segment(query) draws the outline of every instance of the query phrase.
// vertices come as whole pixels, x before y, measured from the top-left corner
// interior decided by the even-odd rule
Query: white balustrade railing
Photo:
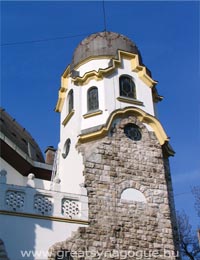
[[[58,191],[52,190],[47,190],[34,188],[30,186],[20,186],[8,184],[4,182],[0,182],[0,211],[18,212],[38,215],[49,216],[82,220],[88,220],[87,212],[88,210],[88,203],[86,195],[66,193]]]

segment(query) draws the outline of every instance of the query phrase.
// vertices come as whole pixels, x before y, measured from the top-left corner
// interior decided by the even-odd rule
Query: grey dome
[[[71,64],[71,70],[79,63],[87,58],[88,58],[92,56],[103,56],[107,55],[116,57],[118,49],[119,50],[123,50],[131,53],[138,54],[140,62],[142,65],[142,61],[140,53],[136,45],[130,39],[125,36],[124,35],[112,32],[98,32],[100,33],[96,33],[89,36],[83,40],[81,42],[75,50],[73,56]]]

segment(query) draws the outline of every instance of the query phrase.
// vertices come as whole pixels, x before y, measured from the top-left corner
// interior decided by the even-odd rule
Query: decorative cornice
[[[155,86],[152,88],[152,92],[153,102],[157,103],[158,102],[162,101],[164,97],[159,95]]]
[[[98,60],[102,58],[105,59],[105,58],[110,59],[111,63],[112,64],[108,67],[103,69],[99,69],[98,71],[94,70],[86,72],[82,77],[78,76],[72,78],[72,82],[77,85],[82,86],[86,84],[91,80],[94,79],[98,81],[98,80],[102,80],[106,75],[110,75],[115,72],[116,69],[121,66],[123,57],[131,61],[131,69],[132,71],[137,73],[139,77],[145,84],[151,88],[155,87],[156,83],[158,82],[154,80],[148,75],[147,70],[145,66],[139,64],[139,58],[137,54],[135,54],[120,50],[118,50],[118,53],[117,58],[113,58],[110,56],[99,56],[90,57],[77,64],[74,69],[77,69],[82,65],[92,60]],[[64,102],[68,85],[68,81],[71,74],[70,70],[70,66],[68,66],[62,76],[61,81],[61,87],[59,91],[58,99],[57,104],[55,110],[57,112],[61,112]],[[158,96],[157,92],[155,95]]]
[[[75,112],[74,108],[65,118],[62,123],[62,125],[64,125],[65,126],[69,121],[74,114]]]
[[[119,96],[121,97],[117,97],[117,100],[121,102],[132,104],[143,106],[143,102],[142,102],[138,100],[124,97]]]
[[[73,69],[73,70],[77,70],[82,66],[87,63],[94,60],[109,59],[109,60],[113,58],[113,56],[111,55],[102,55],[100,56],[91,56],[85,59],[76,65]]]
[[[140,109],[135,107],[127,107],[127,108],[115,110],[109,117],[105,125],[100,128],[102,129],[97,130],[97,131],[85,134],[80,135],[78,141],[79,143],[83,143],[91,141],[97,139],[101,138],[107,135],[112,123],[115,118],[127,115],[131,115],[131,114],[137,117],[139,121],[140,121],[147,124],[153,129],[158,140],[161,145],[165,144],[164,143],[169,141],[169,139],[166,134],[162,126],[158,120],[156,118]]]
[[[15,212],[3,210],[0,210],[0,214],[5,215],[15,216],[22,217],[31,218],[42,219],[54,221],[61,222],[71,223],[78,224],[88,225],[89,223],[89,222],[85,220],[73,219],[57,217],[52,216],[48,216],[33,214],[21,212]]]
[[[142,65],[139,64],[139,59],[138,54],[135,54],[120,50],[118,50],[118,53],[117,58],[112,58],[111,61],[112,65],[106,68],[102,69],[100,69],[97,71],[94,70],[87,72],[81,77],[78,76],[72,79],[73,82],[78,85],[83,85],[87,84],[90,79],[95,77],[95,79],[102,79],[104,76],[112,74],[117,68],[121,66],[122,62],[122,59],[125,58],[129,59],[131,62],[131,67],[132,71],[137,72],[139,77],[147,86],[151,87],[151,88],[157,84],[157,81],[154,81],[147,73],[146,67]],[[86,63],[88,59],[87,59],[82,62]],[[92,57],[94,60],[96,58],[94,57]],[[98,59],[98,57],[97,56],[96,59]],[[110,58],[110,57],[111,56],[107,57]],[[91,57],[89,59],[91,60]]]
[[[91,117],[102,114],[104,112],[101,110],[97,110],[99,111],[89,112],[88,113],[83,115],[83,119],[84,117],[85,119]]]
[[[61,86],[58,93],[58,99],[55,110],[57,112],[61,112],[65,99],[66,94],[68,87],[68,83],[70,70],[70,66],[68,66],[64,72],[61,78]]]

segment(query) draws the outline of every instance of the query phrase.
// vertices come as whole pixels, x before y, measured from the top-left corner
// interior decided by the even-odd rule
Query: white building
[[[0,259],[8,259],[12,260],[25,259],[47,259],[49,247],[61,237],[64,239],[80,226],[87,224],[87,212],[82,213],[81,208],[81,204],[88,206],[84,203],[85,198],[79,194],[73,194],[66,191],[61,192],[59,186],[59,180],[51,181],[53,167],[52,166],[55,149],[49,146],[46,151],[46,160],[45,162],[39,147],[30,134],[13,119],[8,114],[4,109],[1,109],[1,126],[0,139],[1,143],[0,180],[0,238],[5,247],[0,245]]]
[[[163,153],[168,156],[174,153],[169,144],[169,140],[162,126],[157,118],[156,105],[162,98],[158,94],[155,86],[157,82],[152,79],[150,71],[143,64],[140,52],[133,42],[123,35],[109,32],[102,32],[90,36],[81,42],[74,53],[73,60],[62,75],[58,101],[55,110],[60,113],[60,140],[54,162],[54,167],[52,167],[52,157],[55,151],[52,147],[47,148],[45,162],[37,144],[27,132],[3,110],[1,110],[1,143],[2,147],[0,181],[0,220],[1,226],[0,237],[4,243],[9,260],[24,259],[22,255],[26,251],[30,253],[32,249],[39,256],[32,256],[26,259],[47,259],[47,250],[55,243],[69,238],[80,226],[88,226],[88,199],[84,173],[85,162],[81,148],[81,144],[98,140],[108,136],[112,136],[115,128],[121,118],[125,118],[132,114],[144,125],[148,132],[154,133],[160,145],[163,149]],[[141,134],[133,129],[129,129],[127,134],[134,140],[139,140]],[[134,201],[141,201],[142,196],[133,189]],[[85,153],[90,154],[90,145]],[[46,254],[43,258],[40,254]]]

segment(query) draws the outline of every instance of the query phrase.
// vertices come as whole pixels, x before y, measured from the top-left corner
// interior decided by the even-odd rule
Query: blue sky
[[[157,86],[159,94],[164,96],[164,100],[159,105],[159,118],[171,140],[171,144],[176,152],[175,157],[170,159],[173,184],[177,209],[184,209],[190,217],[190,221],[194,228],[200,223],[194,208],[194,199],[190,188],[195,185],[200,185],[199,148],[200,139],[199,132],[199,59],[200,55],[199,48],[199,2],[167,2],[105,1],[107,30],[121,33],[132,39],[138,46],[142,54],[144,64],[152,71],[153,78],[159,82]],[[57,96],[60,85],[60,77],[71,59],[73,51],[81,40],[92,33],[104,30],[104,24],[102,2],[98,1],[91,1],[71,2],[67,1],[57,2],[32,2],[28,1],[1,2],[1,44],[5,44],[1,47],[1,105],[22,125],[28,130],[39,144],[43,152],[48,145],[57,146],[59,139],[59,115],[54,110],[57,100]],[[70,38],[41,41],[36,41],[67,36]],[[26,41],[34,41],[27,44]],[[17,44],[5,45],[9,43]],[[70,36],[83,35],[76,37]]]

